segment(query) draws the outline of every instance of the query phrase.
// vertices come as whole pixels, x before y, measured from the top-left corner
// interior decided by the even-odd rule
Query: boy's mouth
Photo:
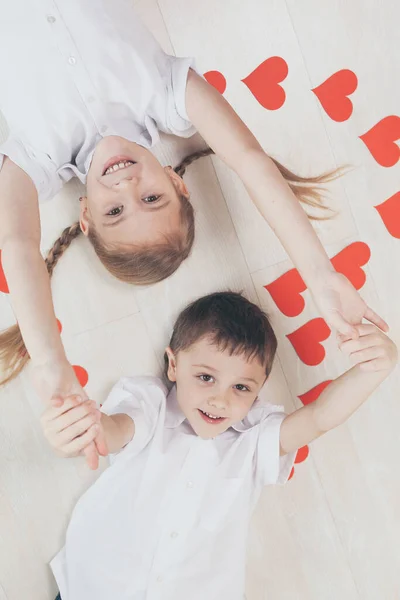
[[[212,414],[207,412],[200,409],[198,409],[200,415],[206,423],[215,424],[220,423],[226,420],[226,418],[213,415]]]
[[[108,175],[129,167],[137,163],[124,156],[118,156],[112,158],[104,165],[103,172],[103,176]]]

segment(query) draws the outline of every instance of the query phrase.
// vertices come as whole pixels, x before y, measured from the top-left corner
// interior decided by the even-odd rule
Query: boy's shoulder
[[[162,392],[167,396],[168,394],[168,390],[165,384],[160,377],[152,376],[137,376],[127,377],[127,376],[121,378],[115,385],[113,389],[118,389],[125,390],[131,392],[136,392],[140,390],[150,390],[156,388]]]

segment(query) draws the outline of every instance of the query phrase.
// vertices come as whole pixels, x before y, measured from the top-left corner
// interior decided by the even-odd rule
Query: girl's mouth
[[[131,166],[137,163],[126,156],[117,156],[112,158],[104,165],[103,172],[103,176],[108,175],[115,172]]]
[[[226,418],[213,415],[207,412],[200,409],[198,409],[199,413],[203,419],[203,420],[207,422],[207,423],[214,424],[220,423],[226,420]]]

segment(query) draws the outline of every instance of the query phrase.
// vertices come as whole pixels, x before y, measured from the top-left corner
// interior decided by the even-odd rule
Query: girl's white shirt
[[[194,433],[178,404],[174,387],[169,395],[159,379],[147,377],[121,379],[112,390],[102,409],[107,414],[126,413],[135,421],[135,434],[131,442],[111,460],[111,465],[77,503],[67,531],[65,546],[51,563],[63,600],[200,600],[243,599],[247,532],[251,513],[264,485],[287,482],[296,453],[280,457],[280,427],[285,415],[283,407],[257,402],[245,419],[214,439],[203,440]]]
[[[40,202],[53,197],[68,180],[76,175],[84,184],[96,145],[104,136],[117,135],[149,148],[159,140],[159,130],[187,138],[196,132],[186,113],[185,94],[188,69],[195,66],[192,58],[178,58],[166,54],[135,13],[132,0],[13,0],[1,11],[0,36],[2,48],[0,55],[0,107],[9,127],[9,137],[0,147],[0,169],[5,154],[29,175],[37,188]]]

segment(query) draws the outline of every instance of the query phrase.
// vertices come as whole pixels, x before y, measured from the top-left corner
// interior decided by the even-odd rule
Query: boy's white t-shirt
[[[59,191],[63,183],[76,175],[84,184],[96,144],[105,136],[118,135],[149,148],[159,140],[158,130],[184,137],[192,136],[196,131],[186,116],[185,91],[189,68],[194,66],[194,59],[173,57],[166,54],[135,13],[132,0],[12,0],[1,13],[0,34],[2,49],[0,56],[0,110],[6,119],[10,132],[8,139],[0,147],[0,169],[6,154],[28,174],[37,188],[40,202],[49,199]]]
[[[131,442],[111,460],[111,465],[77,503],[67,531],[65,546],[51,564],[63,600],[222,600],[242,600],[244,591],[245,554],[249,520],[263,485],[287,482],[296,454],[280,457],[279,433],[285,414],[280,406],[256,404],[245,419],[214,439],[203,440],[194,433],[178,405],[174,387],[167,399],[165,386],[157,378],[123,378],[113,389],[102,409],[106,414],[127,413],[135,421],[135,434]]]

